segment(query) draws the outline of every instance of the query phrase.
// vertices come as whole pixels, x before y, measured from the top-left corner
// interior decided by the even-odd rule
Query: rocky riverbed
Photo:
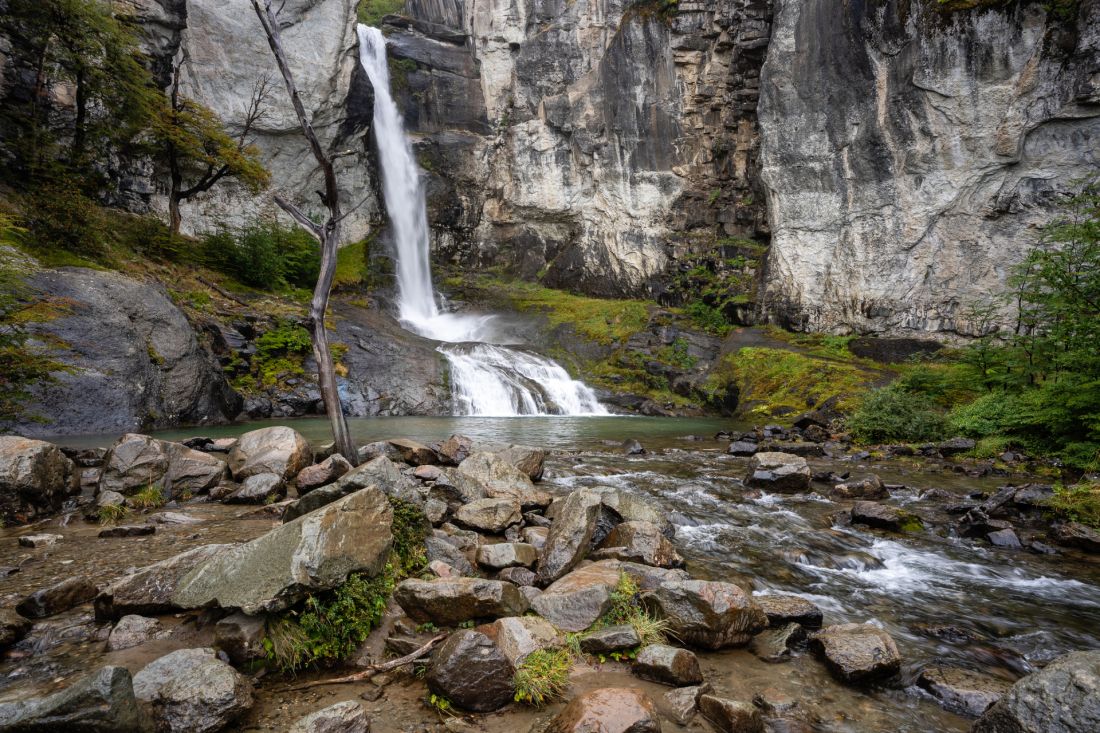
[[[261,428],[238,437],[177,442],[125,435],[108,449],[60,449],[43,442],[0,437],[0,493],[9,527],[0,534],[2,637],[0,730],[485,731],[543,730],[896,731],[1092,731],[1100,724],[1100,541],[1086,526],[1052,523],[1043,508],[1051,489],[1019,463],[996,467],[958,459],[959,443],[859,453],[808,425],[802,430],[769,429],[711,436],[618,441],[550,451],[454,437],[432,446],[402,438],[366,444],[357,469],[286,427]],[[396,586],[373,632],[345,659],[286,674],[275,669],[273,631],[350,578],[391,579]],[[560,691],[540,707],[523,703],[536,665],[565,665]],[[409,655],[414,661],[349,682],[298,689]],[[390,574],[411,527],[420,527],[409,572]]]

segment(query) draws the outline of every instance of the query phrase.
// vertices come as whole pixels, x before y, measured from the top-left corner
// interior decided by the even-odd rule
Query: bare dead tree
[[[321,253],[320,271],[311,302],[309,319],[314,355],[317,362],[320,387],[326,410],[333,432],[336,448],[353,466],[358,464],[358,455],[347,426],[337,386],[334,366],[324,322],[336,266],[342,216],[336,177],[332,161],[323,148],[306,113],[283,48],[277,16],[270,0],[250,0],[267,37],[303,133],[324,176],[324,204],[328,210],[328,219],[322,224],[315,223],[296,206],[279,195],[274,196],[274,202],[319,241]]]

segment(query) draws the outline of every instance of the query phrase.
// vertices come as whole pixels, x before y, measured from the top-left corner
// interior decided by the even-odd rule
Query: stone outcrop
[[[128,496],[150,487],[160,489],[164,498],[170,500],[184,493],[193,494],[203,493],[216,486],[227,474],[225,461],[210,454],[188,448],[181,444],[155,439],[141,434],[125,434],[111,447],[105,457],[103,470],[98,481],[98,492],[112,491]]]
[[[174,651],[148,664],[133,677],[133,691],[137,699],[150,705],[157,732],[165,733],[216,733],[253,705],[252,685],[249,680],[217,657],[212,648],[195,648]]]
[[[68,495],[78,488],[78,476],[73,462],[63,454],[58,447],[46,442],[15,436],[0,436],[0,522],[5,523],[29,520],[40,514],[47,514],[58,510]]]
[[[55,382],[37,386],[22,419],[9,427],[14,431],[25,435],[120,432],[169,427],[181,424],[222,423],[239,414],[242,400],[229,388],[224,375],[206,353],[182,311],[172,303],[162,285],[137,280],[116,273],[80,268],[35,271],[26,280],[28,288],[48,295],[52,302],[66,304],[54,318],[29,324],[30,332],[55,346],[51,356],[75,369],[57,374]],[[47,422],[29,419],[36,414]]]
[[[983,713],[972,729],[974,733],[1070,733],[1100,729],[1100,651],[1075,652],[1058,658],[1041,670],[1025,677],[1014,684],[1002,698]]]
[[[225,544],[211,544],[197,547],[172,557],[137,570],[113,581],[100,591],[95,600],[96,617],[101,620],[115,619],[127,614],[159,614],[179,609],[172,597],[181,580],[199,565],[231,549],[235,545]]]
[[[109,733],[145,733],[149,728],[136,698],[130,672],[122,666],[107,666],[76,681],[60,691],[46,696],[17,701],[0,703],[0,729],[7,731],[81,731]]]
[[[442,696],[461,708],[477,712],[486,712],[496,710],[512,702],[514,691],[512,680],[515,670],[507,657],[487,635],[475,630],[460,630],[453,633],[434,653],[425,678],[429,689],[434,693]]]
[[[1095,144],[1100,137],[1100,91],[1095,74],[1100,67],[1100,6],[1090,1],[1073,5],[1076,17],[1060,18],[1041,3],[1015,3],[996,9],[929,2],[896,2],[841,5],[825,0],[776,0],[770,45],[760,82],[759,120],[764,179],[773,239],[768,265],[766,305],[775,320],[803,329],[900,333],[978,334],[983,326],[973,313],[987,295],[1002,291],[1010,269],[1036,241],[1036,228],[1048,223],[1063,193],[1096,167]]]
[[[376,489],[367,488],[276,528],[256,539],[220,553],[203,562],[181,579],[171,596],[171,603],[182,608],[218,607],[239,609],[249,614],[282,610],[309,593],[331,589],[343,583],[349,574],[362,573],[371,578],[382,570],[391,549],[393,511],[385,495]]]
[[[683,642],[705,649],[716,649],[747,644],[753,635],[767,627],[767,616],[740,587],[729,583],[697,580],[670,580],[662,583],[654,591],[643,594],[643,601],[668,621],[670,634]]]

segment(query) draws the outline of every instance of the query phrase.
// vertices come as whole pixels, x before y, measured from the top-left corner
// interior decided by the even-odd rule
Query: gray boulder
[[[304,495],[315,489],[333,482],[353,469],[351,465],[341,454],[334,454],[321,462],[305,468],[300,471],[295,480],[296,486],[300,496]]]
[[[852,623],[826,627],[810,636],[811,645],[823,656],[829,669],[840,679],[847,682],[863,682],[890,676],[898,672],[901,665],[901,656],[893,639],[887,632],[873,625]]]
[[[487,497],[512,499],[518,501],[524,509],[546,507],[550,502],[550,495],[535,488],[529,476],[501,456],[493,453],[477,452],[466,458],[459,466],[456,472],[482,485]]]
[[[563,642],[562,636],[554,626],[544,619],[537,616],[516,616],[498,619],[490,627],[488,634],[494,640],[501,651],[514,667],[519,667],[529,655],[536,651],[561,646]]]
[[[781,626],[793,622],[809,628],[818,628],[822,625],[823,615],[821,609],[812,602],[798,596],[778,594],[754,595],[753,600],[765,613],[771,626]]]
[[[599,494],[584,489],[572,493],[561,503],[550,529],[546,542],[540,554],[537,572],[538,583],[546,585],[554,582],[576,567],[586,554],[592,541],[600,514],[602,501]]]
[[[435,465],[440,462],[439,456],[429,447],[416,441],[408,439],[393,439],[386,442],[400,457],[401,461],[413,466]]]
[[[222,500],[226,503],[233,504],[264,504],[279,500],[285,497],[287,493],[287,485],[281,476],[271,473],[259,473],[246,477],[238,488]]]
[[[274,426],[251,431],[241,435],[229,454],[228,459],[229,469],[236,480],[241,481],[252,475],[264,473],[277,474],[285,480],[293,480],[301,470],[312,464],[313,458],[312,450],[307,440],[294,429],[284,426]]]
[[[749,645],[749,651],[765,662],[776,663],[785,661],[790,658],[792,645],[805,637],[805,630],[798,623],[787,623],[781,626],[773,627],[765,630],[753,637]]]
[[[7,733],[145,733],[150,729],[136,699],[130,672],[122,666],[107,666],[76,681],[60,691],[43,697],[0,703],[0,731]]]
[[[643,648],[638,654],[632,667],[632,672],[641,678],[677,687],[697,685],[703,682],[703,675],[696,655],[690,651],[663,644],[652,644]]]
[[[348,472],[333,483],[315,489],[286,507],[283,517],[284,521],[290,521],[320,508],[350,494],[373,485],[390,497],[419,505],[422,500],[413,482],[404,476],[393,462],[385,456],[378,456]]]
[[[83,576],[76,576],[39,590],[26,597],[16,606],[16,610],[25,617],[34,619],[52,616],[92,600],[96,597],[97,591],[95,584],[89,579]]]
[[[750,461],[750,470],[745,480],[746,486],[782,493],[794,493],[806,491],[810,488],[811,473],[805,458],[788,453],[767,451],[756,453]]]
[[[739,587],[729,583],[695,580],[668,580],[654,590],[643,594],[643,602],[668,621],[670,634],[685,643],[705,649],[716,649],[747,644],[755,634],[766,628],[768,621],[762,609]]]
[[[426,677],[427,686],[433,693],[443,696],[461,708],[476,712],[489,712],[505,706],[513,700],[514,690],[512,681],[515,670],[512,664],[493,640],[483,633],[473,630],[462,630],[454,632],[433,654]]]
[[[266,653],[263,644],[266,633],[266,622],[263,616],[251,616],[238,612],[218,621],[215,625],[215,645],[224,652],[234,664],[241,665],[264,657]]]
[[[197,547],[175,556],[137,570],[113,581],[99,592],[95,599],[96,618],[101,621],[117,619],[126,614],[152,615],[181,610],[173,601],[172,597],[180,581],[198,565],[234,547],[229,544],[214,544]]]
[[[499,570],[512,567],[532,567],[538,559],[538,551],[531,545],[523,543],[498,543],[481,545],[477,552],[477,561],[480,566],[492,570]]]
[[[472,578],[440,578],[429,581],[411,578],[400,583],[394,591],[393,598],[412,619],[419,622],[432,622],[440,626],[454,626],[462,622],[477,619],[522,615],[529,608],[526,600],[514,585],[501,581]]]
[[[868,501],[856,501],[851,510],[851,522],[876,528],[899,532],[911,528],[918,528],[922,526],[921,520],[915,515],[892,506]]]
[[[518,501],[506,498],[487,498],[475,500],[459,508],[454,517],[457,522],[477,530],[496,534],[503,533],[505,529],[522,521],[521,507]]]
[[[455,570],[459,575],[470,576],[476,574],[466,554],[444,538],[436,536],[430,536],[425,539],[426,556],[429,562],[438,561],[445,563]]]
[[[687,726],[694,717],[697,710],[698,702],[701,696],[711,691],[711,686],[708,682],[697,686],[676,688],[664,694],[665,704],[673,721],[682,726]]]
[[[150,705],[153,717],[158,733],[212,733],[219,731],[252,706],[253,702],[252,686],[248,679],[217,658],[213,648],[181,649],[166,655],[145,666],[133,679],[133,690],[138,700]]]
[[[182,444],[159,440],[146,435],[130,433],[122,436],[108,451],[98,485],[98,492],[114,491],[128,496],[149,487],[159,488],[166,499],[171,499],[185,493],[200,494],[216,486],[227,474],[226,463],[214,455],[188,448]]]
[[[632,649],[640,645],[641,640],[635,628],[628,624],[610,626],[585,634],[580,640],[579,644],[582,652],[595,655],[607,654],[617,651]]]
[[[923,669],[917,679],[917,684],[938,700],[943,707],[958,714],[973,717],[977,717],[1006,694],[1012,686],[1008,681],[968,670],[950,667],[934,666]]]
[[[17,436],[0,436],[0,519],[4,524],[27,521],[59,510],[66,497],[79,489],[79,475],[72,461],[56,446],[46,442]]]
[[[704,693],[699,699],[698,703],[700,711],[704,718],[711,722],[719,733],[763,733],[765,729],[762,718],[759,711],[753,704],[739,701],[735,701]]]
[[[684,561],[670,541],[661,532],[658,526],[649,522],[639,521],[624,521],[615,527],[600,545],[600,550],[593,555],[594,559],[602,559],[606,557],[664,568],[683,567]]]
[[[532,609],[562,631],[577,632],[586,630],[609,609],[611,602],[611,593],[618,585],[622,566],[616,561],[601,561],[577,569],[561,578],[547,588],[532,601]]]
[[[586,489],[598,494],[604,506],[624,521],[637,521],[648,522],[657,526],[666,537],[671,537],[674,532],[674,527],[669,519],[667,510],[654,501],[632,493],[623,491],[612,487],[599,486]]]
[[[656,707],[650,698],[641,689],[633,688],[599,688],[581,694],[571,700],[551,721],[544,733],[661,733],[660,718]]]
[[[182,578],[172,596],[172,603],[183,608],[200,608],[214,606],[239,609],[250,614],[283,610],[308,594],[338,587],[351,573],[363,573],[371,578],[381,572],[391,550],[393,510],[385,495],[376,489],[367,488],[276,528],[252,541],[229,549],[203,562]]]
[[[973,726],[972,733],[1082,733],[1100,730],[1100,651],[1094,650],[1071,653],[1058,658],[1042,669],[1017,681],[1002,698],[983,713]]]
[[[1090,553],[1100,553],[1100,532],[1078,522],[1066,522],[1055,528],[1054,533],[1055,540],[1060,544],[1080,549]]]
[[[108,635],[107,646],[108,651],[116,651],[138,646],[158,636],[163,628],[158,619],[132,614],[121,617]]]
[[[32,622],[12,609],[5,608],[0,610],[0,651],[23,639],[32,627]]]
[[[340,702],[310,714],[298,720],[288,729],[288,733],[369,733],[370,727],[370,721],[364,708],[360,703],[351,700]]]

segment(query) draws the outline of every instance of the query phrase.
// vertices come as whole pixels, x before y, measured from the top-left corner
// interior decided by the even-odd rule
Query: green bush
[[[204,236],[200,249],[203,264],[230,275],[243,284],[262,290],[278,290],[289,286],[307,289],[314,288],[320,269],[320,253],[316,241],[305,231],[295,227],[284,227],[272,222],[262,222],[237,230],[221,228]]]
[[[35,252],[49,253],[58,249],[95,260],[103,260],[108,254],[108,221],[103,211],[96,202],[88,197],[74,179],[62,176],[41,182],[20,200],[20,206],[25,226],[29,231],[28,244]]]
[[[857,440],[864,443],[903,442],[916,442],[942,439],[946,432],[946,419],[929,398],[892,385],[868,393],[848,419],[847,428]]]
[[[972,402],[957,407],[949,415],[949,425],[953,432],[973,438],[983,438],[1003,435],[1008,425],[1020,409],[1017,397],[999,392],[993,392],[982,396]]]
[[[689,316],[695,325],[705,331],[721,336],[728,334],[732,327],[720,310],[698,300],[690,303],[684,308],[685,314]]]
[[[1048,506],[1058,515],[1070,520],[1079,522],[1095,528],[1100,528],[1100,483],[1086,483],[1071,487],[1056,486],[1054,496],[1048,500]]]

